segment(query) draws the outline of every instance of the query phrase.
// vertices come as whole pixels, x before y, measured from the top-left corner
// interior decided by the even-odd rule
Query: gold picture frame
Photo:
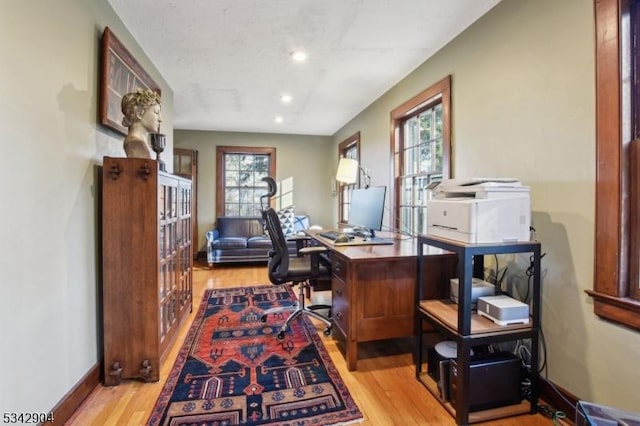
[[[141,66],[107,26],[102,34],[101,45],[100,87],[99,110],[99,123],[124,135],[128,134],[128,129],[122,125],[121,101],[124,94],[134,92],[139,88],[145,88],[153,90],[161,94],[160,88]]]

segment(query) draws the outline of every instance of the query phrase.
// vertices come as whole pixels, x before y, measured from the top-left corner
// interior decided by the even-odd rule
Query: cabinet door
[[[193,253],[193,259],[197,258],[199,246],[198,242],[197,215],[197,187],[198,181],[197,177],[198,173],[198,151],[185,149],[174,148],[174,174],[191,180],[192,184],[192,195],[191,199],[192,203],[191,213],[192,239],[191,249]]]
[[[192,305],[192,248],[193,244],[192,239],[192,210],[193,206],[192,197],[193,192],[190,182],[181,181],[179,185],[179,209],[176,246],[178,263],[176,272],[177,276],[179,318],[186,310],[191,311]]]
[[[363,262],[352,265],[353,269],[351,277],[357,277],[358,286],[356,299],[355,314],[357,341],[366,341],[409,336],[413,335],[415,321],[414,314],[414,299],[416,276],[416,258],[400,258],[383,262]]]
[[[159,289],[157,284],[159,267],[158,254],[159,225],[158,198],[158,173],[155,161],[146,159],[104,157],[102,191],[102,266],[103,279],[102,294],[104,357],[104,383],[109,386],[120,384],[120,378],[142,378],[147,381],[159,381],[159,320],[161,314],[158,310]],[[152,368],[143,372],[145,364]]]
[[[178,183],[176,179],[163,174],[159,179],[158,191],[159,231],[158,251],[159,255],[159,317],[160,325],[159,330],[161,353],[164,351],[175,331],[179,316],[179,291],[176,278],[177,258],[178,254],[176,248],[178,236]]]

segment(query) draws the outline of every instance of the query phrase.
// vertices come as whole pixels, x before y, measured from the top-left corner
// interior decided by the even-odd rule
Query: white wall
[[[333,215],[333,200],[337,197],[330,195],[330,178],[335,174],[337,163],[332,162],[333,147],[330,137],[297,135],[175,130],[175,146],[179,148],[198,150],[198,230],[200,251],[206,250],[205,232],[212,229],[216,218],[215,203],[216,146],[241,146],[272,147],[276,148],[276,181],[292,176],[294,183],[294,202],[296,213],[309,214],[312,223],[325,227],[332,227]]]
[[[371,168],[373,181],[389,185],[389,113],[394,108],[447,75],[452,75],[452,116],[453,172],[455,177],[483,176],[516,177],[531,186],[533,221],[544,252],[542,323],[546,347],[548,378],[580,398],[637,411],[640,406],[640,394],[634,391],[640,381],[640,369],[635,367],[640,356],[640,332],[599,320],[593,313],[592,300],[583,292],[593,286],[595,139],[594,13],[592,0],[504,0],[483,18],[422,65],[334,135],[334,145],[358,130],[362,132],[362,164]],[[527,258],[519,260],[519,266],[526,266]]]
[[[0,263],[2,295],[0,299],[0,365],[3,371],[0,381],[0,412],[46,412],[52,409],[98,361],[100,337],[98,315],[99,254],[96,170],[104,155],[123,156],[122,136],[97,125],[99,40],[105,26],[109,26],[162,88],[164,128],[168,135],[168,153],[173,150],[173,93],[104,0],[67,0],[59,1],[35,0],[1,0],[0,7],[0,156],[4,161],[0,171],[2,217],[0,224]]]

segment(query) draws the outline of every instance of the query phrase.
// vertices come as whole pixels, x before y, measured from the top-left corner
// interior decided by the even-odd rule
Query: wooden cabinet
[[[161,357],[175,336],[180,322],[192,309],[192,189],[190,180],[159,171],[157,161],[148,159],[104,157],[102,172],[102,277],[104,368],[104,385],[118,385],[121,379],[137,378],[147,381],[158,381]]]
[[[426,322],[432,326],[443,336],[456,342],[457,350],[455,362],[456,374],[450,383],[456,394],[455,400],[448,399],[436,382],[428,373],[429,368],[423,370],[425,344],[430,346],[431,342],[425,342],[423,333],[418,333],[416,349],[416,376],[456,419],[457,424],[467,424],[536,411],[539,375],[538,368],[538,334],[540,330],[540,269],[541,247],[539,242],[524,242],[489,244],[470,244],[429,236],[418,236],[418,282],[422,282],[423,277],[426,272],[425,261],[429,259],[424,250],[431,247],[437,247],[457,254],[458,261],[457,274],[460,284],[458,305],[441,296],[449,294],[447,282],[445,291],[432,289],[427,293],[419,289],[416,304],[418,325]],[[472,277],[482,278],[483,266],[483,256],[510,253],[531,253],[531,297],[530,322],[525,324],[498,325],[472,311],[471,298]],[[470,378],[471,358],[470,353],[474,347],[495,343],[516,341],[520,339],[531,339],[531,367],[527,377],[530,382],[528,402],[521,398],[521,402],[489,409],[470,411],[470,404],[471,387],[486,386],[486,383],[471,383]],[[521,378],[517,375],[514,380],[519,383]],[[507,380],[503,376],[498,380]]]

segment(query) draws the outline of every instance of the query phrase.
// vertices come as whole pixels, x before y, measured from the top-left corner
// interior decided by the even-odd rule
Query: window
[[[262,181],[263,176],[275,176],[275,148],[228,147],[220,145],[217,149],[216,186],[216,211],[218,216],[257,216],[261,215],[260,197],[266,193],[268,188],[266,183]]]
[[[339,223],[344,224],[348,223],[348,219],[351,191],[359,185],[360,177],[360,173],[358,173],[358,183],[349,185],[347,184],[339,183],[338,194],[339,199],[338,202],[339,213],[338,211]],[[339,144],[338,149],[339,158],[349,158],[360,162],[360,133],[357,132]]]
[[[450,88],[451,80],[449,76],[419,94],[391,112],[393,165],[395,180],[394,184],[395,228],[401,232],[413,235],[426,232],[426,204],[429,186],[449,176],[450,152]]]
[[[640,218],[638,169],[640,165],[638,161],[640,128],[638,85],[638,52],[635,46],[635,35],[639,34],[638,1],[595,0],[596,53],[596,182],[594,278],[593,290],[586,291],[594,298],[594,312],[599,316],[640,330],[640,283],[638,260],[640,256]]]

